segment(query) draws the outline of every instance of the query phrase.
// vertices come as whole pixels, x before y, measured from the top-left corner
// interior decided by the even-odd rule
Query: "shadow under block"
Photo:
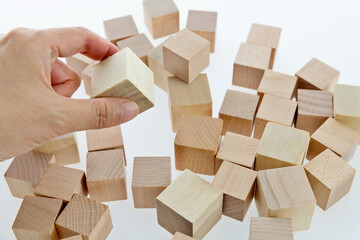
[[[66,238],[62,238],[61,240],[83,240],[82,236],[81,235],[78,235],[74,236]]]
[[[164,228],[172,234],[179,232],[198,239],[202,239],[216,224],[220,220],[222,213],[223,193],[200,177],[189,170],[186,170],[173,182],[158,196],[156,200],[157,216],[159,225]]]
[[[68,57],[65,58],[67,65],[71,67],[80,77],[82,72],[91,62],[95,61],[94,60],[80,53],[75,54],[75,55]]]
[[[81,72],[81,77],[83,81],[86,94],[90,96],[91,96],[91,81],[93,73],[94,66],[98,63],[100,62],[98,61],[91,61],[88,66]]]
[[[214,53],[215,45],[216,28],[217,22],[217,12],[205,11],[201,11],[189,10],[186,28],[192,31],[202,37],[206,39],[210,42],[210,52]]]
[[[25,196],[19,210],[15,220],[13,224],[12,228],[17,240],[58,240],[59,237],[54,225],[55,221],[59,214],[62,209],[62,201],[57,199],[53,199],[40,197],[30,196]]]
[[[232,84],[238,86],[244,87],[252,89],[257,90],[263,77],[265,70],[269,69],[271,60],[271,48],[262,46],[255,45],[247,43],[241,43],[240,47],[237,54],[234,64],[233,73],[233,79]]]
[[[103,22],[105,33],[106,39],[110,41],[115,45],[120,40],[139,34],[139,33],[132,16],[130,15],[129,15],[121,17],[107,20]]]
[[[154,79],[152,71],[127,47],[96,65],[94,69],[91,89],[92,97],[116,97],[128,99],[137,103],[140,113],[154,106]]]
[[[327,210],[334,204],[337,202],[349,192],[355,175],[356,170],[329,149],[327,149],[320,154],[311,161],[304,166],[308,179],[312,188],[318,204],[323,210]]]
[[[188,83],[189,83],[196,79],[201,72],[209,65],[210,57],[210,42],[189,30],[188,29],[184,29],[178,33],[167,41],[163,46],[163,59],[164,69],[169,72],[173,74],[180,79]]]
[[[236,133],[247,136],[251,136],[253,128],[253,124],[258,103],[259,99],[259,96],[255,95],[232,90],[227,90],[221,107],[219,113],[219,118],[223,119],[224,123],[222,134],[223,135],[228,131]]]
[[[280,168],[290,166],[302,165],[305,157],[310,137],[308,132],[301,130],[278,124],[273,123],[269,122],[266,126],[264,133],[260,141],[257,151],[256,155],[255,168],[256,171],[275,168]]]
[[[212,99],[208,79],[206,74],[200,74],[195,80],[188,84],[181,80],[175,77],[169,77],[168,80],[169,93],[170,107],[172,126],[173,133],[177,131],[182,117],[186,114],[192,114],[212,117]]]
[[[223,120],[204,116],[194,115],[184,115],[182,119],[174,141],[175,149],[175,164],[177,170],[183,170],[188,169],[194,172],[202,174],[211,175],[215,175],[215,158],[221,138],[221,132],[223,124]]]
[[[223,214],[236,220],[243,221],[253,199],[254,193],[255,184],[257,173],[250,169],[225,161],[223,162],[216,175],[212,183],[212,185],[219,189],[224,193],[223,198],[223,206],[222,210]]]
[[[133,199],[135,208],[156,208],[156,199],[159,194],[168,187],[171,182],[171,157],[135,157],[133,165],[132,186]]]
[[[90,197],[93,200],[100,202],[123,200],[127,199],[126,178],[126,171],[124,161],[124,154],[122,149],[117,149],[113,150],[109,150],[92,152],[88,152],[87,154],[86,171],[87,175],[86,182]]]
[[[179,232],[176,232],[173,237],[172,240],[195,240],[197,239],[188,236]]]
[[[307,159],[311,160],[322,152],[328,148],[334,152],[347,162],[351,160],[354,155],[357,146],[360,140],[360,133],[353,129],[332,118],[328,118],[311,136],[310,142],[307,155]]]
[[[290,218],[281,218],[261,217],[252,217],[250,223],[250,229],[249,240],[293,240],[292,222]]]
[[[60,237],[63,238],[75,236],[81,234],[84,240],[105,240],[110,233],[113,227],[109,207],[105,205],[90,199],[78,194],[74,194],[70,201],[60,215],[56,221],[55,224]]]

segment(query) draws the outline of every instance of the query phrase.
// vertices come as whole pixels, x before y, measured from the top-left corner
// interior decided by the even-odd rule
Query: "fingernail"
[[[138,105],[134,102],[130,101],[123,103],[121,105],[122,114],[121,119],[122,122],[126,122],[132,119],[137,116],[137,115],[139,111]]]

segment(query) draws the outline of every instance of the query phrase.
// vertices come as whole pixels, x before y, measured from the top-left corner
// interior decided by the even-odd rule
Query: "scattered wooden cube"
[[[181,170],[188,169],[197,173],[209,175],[215,175],[215,158],[218,148],[221,136],[221,133],[223,122],[222,120],[204,116],[196,115],[184,115],[181,121],[176,135],[174,144],[175,146],[175,159],[176,169]]]
[[[61,240],[83,240],[82,236],[81,235],[78,235],[74,236],[66,238],[62,238]]]
[[[70,57],[67,57],[65,58],[67,65],[69,65],[80,77],[82,72],[91,62],[95,61],[94,60],[80,53],[78,53]]]
[[[177,131],[181,120],[184,114],[193,114],[212,117],[212,99],[208,79],[206,74],[200,74],[195,80],[188,84],[181,80],[175,77],[169,77],[168,80],[170,107],[172,126],[173,133]]]
[[[304,168],[317,201],[317,204],[324,210],[328,209],[337,202],[349,192],[355,175],[356,170],[339,157],[339,156],[328,149],[327,149],[321,153],[310,162],[304,166]]]
[[[240,134],[247,136],[251,136],[253,128],[253,124],[257,106],[259,100],[259,96],[251,94],[245,93],[240,92],[232,90],[227,90],[221,108],[219,112],[219,118],[223,119],[224,123],[222,134],[223,135],[228,131]]]
[[[292,222],[290,218],[279,218],[259,217],[252,217],[250,224],[250,233],[249,240],[293,240]]]
[[[156,208],[156,199],[159,194],[171,183],[171,157],[135,157],[133,165],[132,186],[133,199],[135,208]]]
[[[179,232],[176,232],[173,237],[172,240],[195,240],[195,238],[193,238]]]
[[[210,42],[189,30],[185,29],[178,33],[166,42],[163,46],[163,57],[164,69],[169,72],[173,74],[180,79],[188,83],[189,83],[196,79],[201,72],[209,65],[210,51]]]
[[[281,168],[259,171],[258,173],[255,200],[258,211],[260,217],[271,217],[292,218],[293,231],[297,231],[306,230],[310,228],[312,217],[317,203],[309,183],[304,170],[302,166],[294,166],[290,167]]]
[[[110,41],[115,45],[120,40],[139,34],[139,33],[132,16],[130,15],[129,15],[121,17],[107,20],[103,22],[104,26],[105,33],[106,39]]]
[[[185,170],[182,174],[163,191],[156,199],[157,217],[159,225],[164,228],[172,234],[179,232],[195,238],[202,239],[212,228],[220,220],[222,213],[223,193],[219,190],[189,170]]]
[[[139,107],[139,113],[140,113],[154,106],[154,81],[152,72],[129,48],[125,48],[96,65],[93,73],[91,93],[92,93],[92,97],[118,97],[131,100],[137,103]]]
[[[62,212],[58,218],[55,223],[58,233],[61,238],[71,237],[77,235],[82,235],[84,239],[89,240],[105,240],[110,233],[113,227],[110,212],[109,207],[105,205],[90,199],[78,194],[74,194],[70,201]]]
[[[88,66],[81,72],[81,77],[83,80],[84,85],[85,89],[87,95],[91,96],[91,81],[93,73],[94,67],[100,61],[91,61]]]

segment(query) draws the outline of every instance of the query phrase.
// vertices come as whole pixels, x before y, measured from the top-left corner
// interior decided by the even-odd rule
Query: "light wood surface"
[[[88,65],[81,73],[81,77],[83,80],[86,94],[90,96],[91,96],[91,79],[93,74],[94,66],[100,61],[93,61],[88,64]]]
[[[173,237],[172,240],[195,240],[195,238],[193,238],[179,232],[176,232]]]
[[[292,222],[290,218],[279,218],[259,217],[252,217],[250,223],[250,233],[249,240],[294,240],[292,229]]]
[[[66,238],[62,238],[61,240],[83,240],[82,236],[81,235],[78,235],[74,236]]]
[[[103,22],[105,33],[106,39],[110,41],[114,44],[116,45],[116,42],[122,39],[123,39],[139,34],[139,33],[132,16],[131,15],[127,15],[127,16],[120,17],[112,19],[106,20]]]
[[[65,58],[67,65],[69,65],[80,77],[82,72],[93,60],[92,59],[80,53],[75,54],[75,55],[68,57]]]

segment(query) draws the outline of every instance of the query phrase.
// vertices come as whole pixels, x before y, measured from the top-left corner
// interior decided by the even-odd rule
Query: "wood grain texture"
[[[195,240],[197,239],[188,236],[179,232],[176,232],[173,237],[172,240]]]
[[[220,219],[222,214],[223,193],[219,190],[189,170],[185,170],[182,174],[165,189],[156,199],[157,215],[159,225],[166,229],[168,231],[173,234],[180,232],[195,238],[202,239]]]
[[[250,229],[249,240],[293,240],[292,222],[290,218],[279,218],[259,217],[252,217],[250,223]]]
[[[83,240],[82,236],[81,235],[78,235],[74,236],[66,238],[62,238],[61,240]]]
[[[82,72],[93,60],[92,59],[82,54],[78,53],[74,55],[69,57],[67,57],[65,58],[67,65],[69,65],[80,77]]]
[[[91,81],[93,73],[94,67],[100,61],[93,61],[88,64],[88,65],[81,73],[81,77],[83,80],[84,85],[86,94],[90,96],[91,96]]]
[[[110,41],[111,41],[115,46],[117,41],[139,34],[139,33],[132,16],[130,15],[129,15],[121,17],[107,20],[103,22],[105,33],[106,39]]]

